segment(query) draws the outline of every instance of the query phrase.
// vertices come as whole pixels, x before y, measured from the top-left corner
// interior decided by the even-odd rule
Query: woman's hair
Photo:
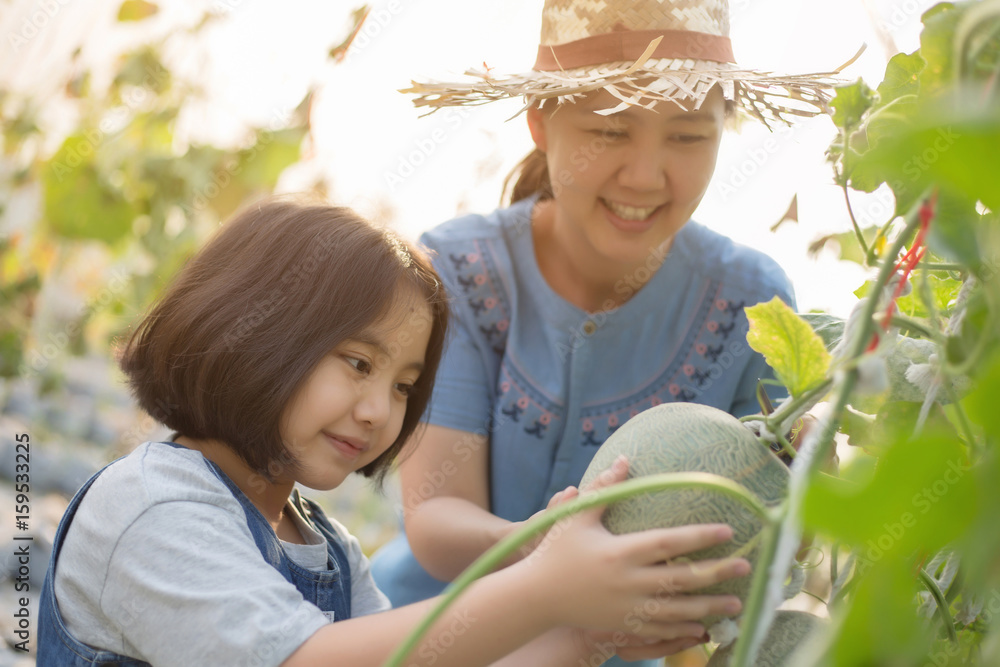
[[[502,190],[501,201],[502,205],[509,205],[530,197],[537,193],[540,201],[553,198],[553,190],[548,171],[546,154],[536,147],[518,163],[504,179]],[[725,99],[725,116],[727,126],[735,126],[737,121],[736,106],[734,101]],[[544,110],[545,104],[546,100],[541,104]]]
[[[141,408],[179,434],[190,438],[219,440],[230,446],[250,467],[272,482],[278,471],[298,466],[287,453],[279,431],[286,407],[321,359],[342,342],[356,336],[385,316],[408,289],[414,289],[428,305],[432,327],[422,372],[408,400],[401,430],[393,446],[359,472],[380,482],[427,408],[445,337],[448,307],[444,288],[426,255],[391,232],[374,227],[347,208],[272,200],[251,206],[234,217],[183,269],[129,338],[121,353],[120,365]]]

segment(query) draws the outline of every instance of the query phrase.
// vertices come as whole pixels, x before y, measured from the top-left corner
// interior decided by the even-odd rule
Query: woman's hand
[[[645,655],[651,651],[675,652],[690,644],[684,640],[704,638],[705,628],[697,620],[711,614],[736,615],[741,609],[740,600],[734,596],[692,595],[688,593],[727,579],[748,574],[750,565],[743,559],[734,558],[672,564],[671,559],[729,540],[733,531],[726,525],[695,525],[645,531],[617,536],[610,534],[600,522],[603,507],[582,512],[554,525],[529,557],[515,566],[538,581],[539,604],[551,609],[558,622],[592,630],[623,633],[621,650],[632,656]],[[622,457],[582,493],[589,493],[624,480],[627,476],[627,462]],[[549,503],[554,506],[575,497],[576,491],[568,488]],[[640,640],[659,640],[655,643],[641,645]]]

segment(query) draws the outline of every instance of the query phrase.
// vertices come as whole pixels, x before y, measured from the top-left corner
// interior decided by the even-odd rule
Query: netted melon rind
[[[824,620],[806,612],[787,610],[779,610],[753,664],[753,667],[797,667],[792,660],[794,652],[802,645],[811,634],[824,626]],[[728,667],[735,644],[730,644],[715,651],[706,667]]]
[[[789,470],[732,415],[712,407],[688,403],[668,403],[646,410],[627,422],[604,443],[595,456],[580,483],[582,489],[609,466],[622,453],[629,459],[629,478],[668,472],[705,472],[724,476],[746,487],[769,507],[784,499],[788,482]],[[699,489],[679,489],[646,494],[610,505],[603,515],[603,523],[612,533],[619,534],[661,527],[672,527],[700,523],[726,523],[734,528],[732,541],[687,554],[693,560],[727,557],[735,552],[754,564],[759,546],[755,538],[763,528],[763,521],[738,500],[714,491]],[[734,594],[744,601],[750,590],[751,576],[726,581],[698,591],[705,594]],[[713,616],[702,619],[707,628],[723,617]]]

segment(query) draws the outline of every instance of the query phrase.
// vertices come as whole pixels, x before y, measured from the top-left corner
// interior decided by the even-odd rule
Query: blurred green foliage
[[[300,160],[302,146],[309,138],[312,91],[308,91],[296,109],[276,110],[266,125],[246,128],[245,139],[237,146],[191,143],[177,136],[177,122],[188,105],[207,102],[198,82],[181,78],[162,58],[170,39],[201,40],[204,26],[225,18],[207,13],[199,23],[117,56],[110,85],[96,90],[90,72],[72,62],[58,99],[40,99],[0,89],[3,167],[0,171],[0,202],[22,201],[12,228],[21,230],[0,238],[0,377],[58,375],[59,357],[88,350],[101,355],[148,304],[195,248],[234,210],[272,191],[284,169]],[[52,310],[47,299],[68,281],[86,305],[67,319],[49,316]],[[117,16],[123,27],[136,25],[159,14],[159,5],[143,0],[125,0]],[[70,130],[49,130],[41,110],[54,103],[75,119]],[[95,256],[101,267],[90,267]],[[314,187],[323,193],[323,182]]]
[[[920,50],[892,58],[876,91],[861,81],[839,89],[831,105],[839,134],[827,153],[843,189],[870,192],[887,185],[896,200],[895,211],[879,226],[824,237],[815,244],[816,251],[835,240],[844,258],[872,268],[915,264],[910,291],[898,296],[892,322],[902,334],[893,347],[876,347],[877,337],[858,358],[844,357],[845,344],[860,330],[863,341],[884,329],[894,272],[857,290],[857,296],[880,301],[873,322],[844,322],[823,314],[803,317],[835,354],[829,372],[835,391],[847,371],[862,367],[866,374],[883,362],[887,388],[849,393],[844,412],[833,416],[857,453],[842,476],[812,475],[802,506],[805,527],[850,556],[830,578],[839,579],[827,603],[833,623],[830,631],[801,658],[820,665],[996,665],[1000,657],[1000,410],[1000,187],[1000,0],[937,4],[924,14]],[[802,345],[788,345],[770,352],[788,366]],[[928,218],[925,254],[916,254],[918,221]],[[909,255],[890,257],[887,250],[897,240],[910,247]]]

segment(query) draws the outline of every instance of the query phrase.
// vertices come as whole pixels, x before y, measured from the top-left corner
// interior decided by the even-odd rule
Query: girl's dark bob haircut
[[[141,408],[182,437],[223,441],[267,480],[296,467],[281,437],[282,418],[288,404],[322,358],[340,344],[376,324],[408,292],[427,303],[432,327],[423,371],[409,396],[401,431],[390,449],[359,471],[379,484],[427,409],[446,334],[448,306],[444,287],[426,255],[390,231],[376,228],[347,208],[274,199],[253,205],[238,214],[186,264],[158,302],[134,330],[121,351],[119,363]]]

